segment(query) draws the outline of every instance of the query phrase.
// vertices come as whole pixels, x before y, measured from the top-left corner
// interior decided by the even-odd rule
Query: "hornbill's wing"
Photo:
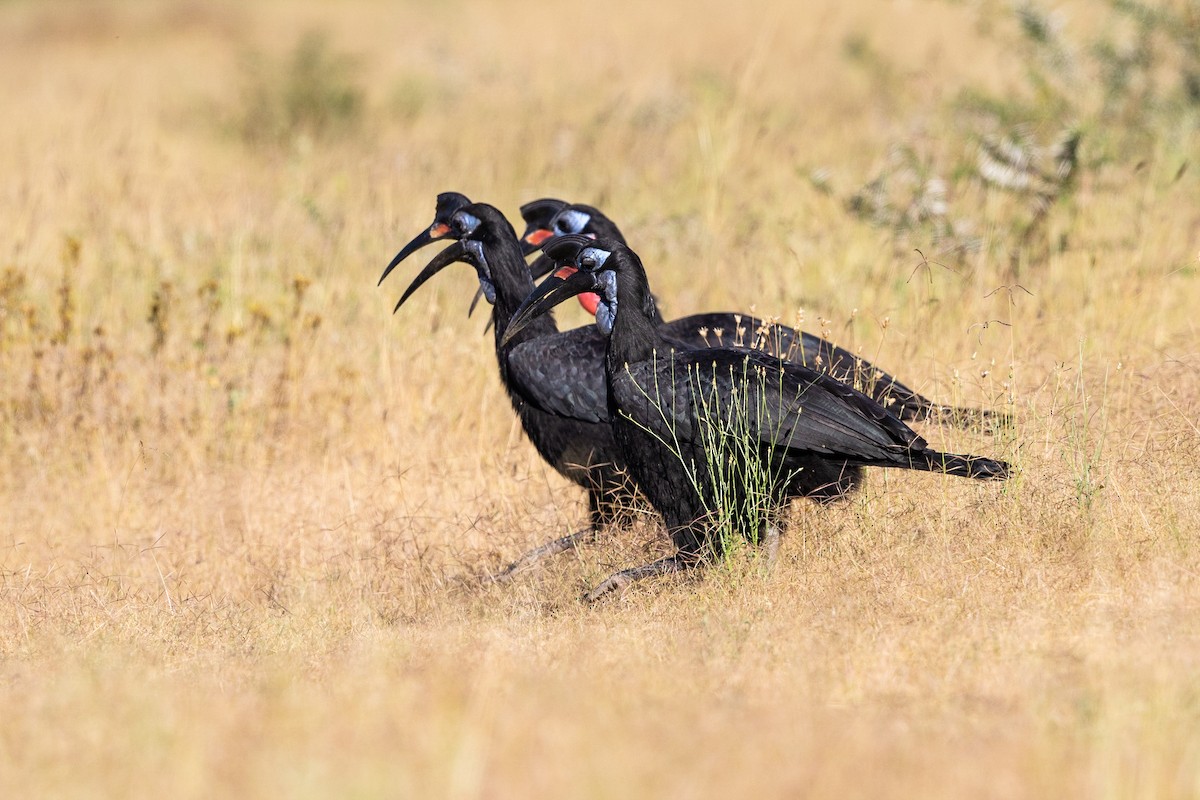
[[[524,400],[540,410],[563,417],[597,423],[609,421],[604,368],[606,340],[592,324],[583,327],[537,338],[511,348],[507,354],[510,384]]]
[[[664,388],[669,387],[673,401],[673,435],[701,443],[716,430],[712,425],[725,426],[723,430],[754,437],[765,446],[876,463],[902,462],[905,450],[925,450],[925,441],[870,398],[820,372],[782,361],[766,354],[720,348],[708,350],[678,351],[626,368],[647,397],[645,405],[635,413],[651,418],[666,408],[652,398],[664,396]]]

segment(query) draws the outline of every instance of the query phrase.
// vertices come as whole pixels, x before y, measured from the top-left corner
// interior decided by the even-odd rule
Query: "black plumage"
[[[490,205],[473,203],[463,194],[450,192],[439,194],[434,222],[411,241],[392,259],[380,279],[380,284],[400,262],[419,249],[442,239],[457,240],[429,263],[409,285],[396,306],[397,311],[419,286],[449,264],[462,261],[475,267],[481,291],[493,305],[492,318],[500,376],[524,430],[541,456],[559,472],[588,491],[589,528],[557,539],[526,554],[500,573],[505,578],[541,559],[589,540],[604,526],[625,527],[644,506],[623,469],[609,423],[604,370],[605,337],[592,325],[560,332],[551,316],[542,317],[518,338],[500,345],[512,313],[535,288],[516,233],[500,212]],[[808,473],[802,493],[819,501],[834,500],[854,488],[858,475],[855,467],[836,472]],[[705,315],[699,315],[665,328],[679,347],[703,347],[717,335],[703,332]]]
[[[642,263],[632,251],[617,241],[568,234],[547,245],[546,251],[560,271],[546,280],[507,322],[501,346],[517,339],[549,309],[580,292],[598,292],[604,310],[596,319],[609,335],[605,358],[608,413],[619,454],[640,489],[663,518],[677,550],[673,556],[613,575],[588,596],[593,599],[632,580],[694,567],[709,553],[720,555],[723,541],[716,534],[718,508],[733,516],[727,522],[736,533],[755,538],[771,527],[770,520],[792,496],[812,490],[813,473],[819,476],[872,466],[934,471],[980,479],[1006,478],[1010,466],[988,458],[940,453],[875,400],[819,372],[758,351],[731,348],[681,349],[666,337],[645,306],[650,291]]]
[[[916,421],[947,421],[962,425],[976,425],[1000,421],[1006,416],[989,410],[962,408],[940,404],[920,394],[870,362],[822,338],[745,314],[730,312],[709,312],[667,322],[661,316],[656,298],[651,294],[647,297],[649,317],[662,327],[665,337],[690,342],[702,337],[711,345],[750,347],[768,352],[828,374],[867,393],[902,419]],[[523,239],[525,251],[529,253],[557,237],[573,233],[627,244],[617,225],[600,210],[584,204],[569,204],[562,200],[543,198],[525,205],[521,210],[527,226]],[[530,266],[535,282],[552,271],[554,262],[543,253]],[[585,307],[594,308],[594,303],[585,303]]]

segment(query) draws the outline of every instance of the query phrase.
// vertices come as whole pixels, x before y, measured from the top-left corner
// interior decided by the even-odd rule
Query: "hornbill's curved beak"
[[[421,232],[396,255],[385,269],[377,285],[381,285],[383,281],[398,264],[414,252],[446,236],[451,230],[449,225],[436,221],[426,230]]]
[[[537,317],[570,298],[585,292],[593,292],[600,288],[594,273],[580,271],[572,265],[563,264],[557,272],[542,283],[530,294],[513,315],[500,342],[502,348],[521,330]]]
[[[470,263],[471,254],[468,250],[464,241],[459,240],[433,258],[409,285],[396,305],[393,312],[394,314],[417,289],[438,272],[453,263],[461,261]]]
[[[523,255],[526,256],[540,249],[547,239],[553,237],[553,231],[546,228],[534,228],[526,233],[522,238],[521,245]]]

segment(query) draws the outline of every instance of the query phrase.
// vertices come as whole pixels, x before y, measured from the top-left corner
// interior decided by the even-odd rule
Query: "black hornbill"
[[[554,306],[585,291],[600,295],[596,324],[609,338],[605,357],[608,415],[622,460],[642,492],[661,515],[677,549],[674,555],[615,574],[587,595],[592,600],[637,579],[695,567],[708,552],[719,557],[723,544],[715,529],[717,517],[725,513],[733,531],[754,539],[774,528],[770,520],[797,490],[805,491],[816,476],[873,466],[932,471],[981,479],[1000,479],[1008,477],[1010,465],[988,458],[940,453],[876,401],[823,373],[759,351],[736,348],[681,348],[665,337],[647,307],[649,288],[644,268],[636,254],[618,241],[566,234],[544,248],[558,270],[532,293],[507,323],[500,346],[516,340]]]
[[[714,344],[755,347],[831,375],[839,380],[862,390],[902,419],[917,421],[946,421],[973,426],[1003,418],[1004,414],[984,409],[968,409],[939,404],[923,396],[861,357],[816,336],[739,313],[713,312],[687,318],[689,325],[728,332],[729,338],[711,337]],[[526,256],[561,235],[575,234],[627,243],[616,224],[597,208],[550,198],[543,198],[522,206],[521,211],[527,225],[522,241]],[[553,270],[553,263],[543,252],[529,267],[536,282]],[[580,303],[594,315],[599,301],[593,293],[580,294]],[[650,317],[659,325],[663,322],[654,295],[649,295]],[[671,336],[685,335],[679,321],[672,323]]]
[[[525,431],[539,453],[556,470],[588,491],[591,527],[531,550],[499,574],[504,579],[540,559],[591,539],[602,527],[628,525],[638,508],[644,508],[623,469],[608,421],[604,366],[606,339],[593,324],[559,333],[552,317],[543,317],[517,338],[500,345],[512,314],[535,287],[514,229],[497,209],[452,192],[439,194],[434,221],[392,259],[380,279],[380,284],[400,262],[419,249],[441,239],[458,240],[431,261],[406,290],[396,306],[396,311],[421,284],[450,264],[461,260],[475,267],[481,291],[493,305],[492,318],[500,376]],[[826,471],[811,471],[802,493],[818,501],[835,500],[854,488],[857,476],[855,470]],[[718,336],[707,337],[705,314],[662,324],[661,333],[679,347],[704,347]]]

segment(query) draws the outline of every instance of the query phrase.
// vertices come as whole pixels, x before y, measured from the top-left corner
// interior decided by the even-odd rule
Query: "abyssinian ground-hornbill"
[[[643,493],[662,516],[677,550],[672,556],[614,574],[587,596],[591,600],[638,579],[696,567],[708,553],[720,556],[723,542],[714,529],[723,508],[733,532],[755,538],[772,530],[771,518],[808,479],[804,476],[872,466],[924,470],[979,479],[1006,479],[1011,467],[998,460],[939,452],[873,399],[820,372],[764,353],[740,348],[681,348],[666,338],[646,306],[650,288],[641,262],[633,251],[616,241],[568,234],[546,245],[558,271],[541,284],[508,322],[500,346],[516,340],[554,306],[584,291],[600,295],[597,325],[609,338],[604,361],[609,417],[622,460]],[[764,523],[751,522],[762,509]]]
[[[941,421],[970,426],[997,423],[1007,415],[985,409],[962,408],[940,404],[918,393],[865,359],[814,335],[738,313],[714,312],[691,317],[709,330],[712,344],[746,346],[780,355],[788,360],[832,375],[839,380],[865,392],[902,419],[914,421]],[[520,210],[527,225],[522,241],[527,255],[557,237],[575,234],[627,243],[617,225],[597,208],[582,204],[572,204],[553,198],[543,198],[523,205]],[[530,267],[535,282],[552,271],[553,262],[542,253]],[[594,293],[582,293],[579,301],[592,315],[596,313],[598,299]],[[650,317],[658,324],[663,322],[655,299],[652,294],[649,298]],[[727,333],[719,338],[710,332],[718,330]]]
[[[552,317],[541,317],[518,336],[501,344],[513,313],[535,287],[515,232],[503,215],[491,205],[473,202],[460,193],[439,194],[434,222],[404,247],[384,270],[380,284],[401,261],[422,247],[443,239],[457,240],[419,272],[396,305],[397,310],[416,289],[444,267],[461,260],[475,267],[481,290],[492,304],[495,344],[501,379],[526,433],[541,456],[560,473],[589,491],[590,528],[556,539],[524,555],[497,576],[503,579],[547,556],[564,551],[591,538],[603,526],[627,524],[641,504],[625,472],[607,420],[607,397],[604,374],[605,338],[593,324],[559,333]],[[820,501],[836,499],[854,488],[859,473],[852,469],[807,472],[805,486],[796,492]],[[704,347],[716,338],[706,337],[707,316],[699,315],[661,324],[660,335],[682,348]]]

